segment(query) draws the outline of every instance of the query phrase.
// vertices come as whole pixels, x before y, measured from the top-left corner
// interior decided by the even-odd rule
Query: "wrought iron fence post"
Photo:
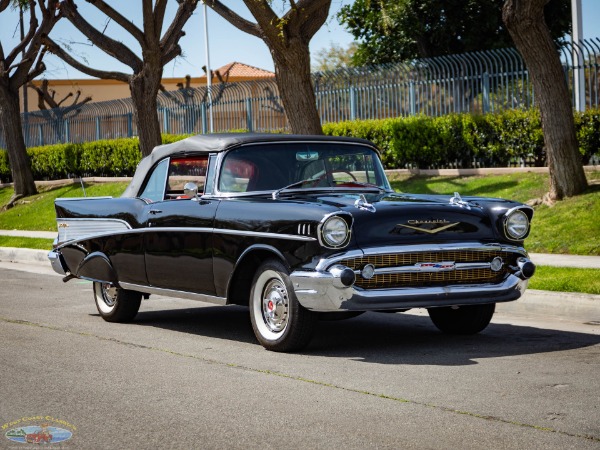
[[[96,117],[95,121],[96,127],[96,140],[100,140],[101,138],[101,121],[100,117]]]
[[[489,74],[485,71],[482,75],[482,111],[484,114],[490,112],[490,81]]]
[[[201,118],[202,130],[202,134],[207,134],[208,127],[207,118],[207,107],[206,102],[202,102],[201,105]]]
[[[248,131],[249,132],[253,132],[253,127],[252,106],[252,99],[250,98],[246,98],[246,127]]]
[[[166,133],[170,133],[169,118],[169,111],[167,107],[163,108],[163,132]]]
[[[39,125],[38,126],[38,131],[39,141],[40,141],[39,145],[42,146],[44,145],[43,125],[41,124]]]
[[[356,107],[357,109],[357,95],[355,86],[350,86],[349,90],[350,104],[350,120],[356,120],[357,116],[356,111],[357,113]]]
[[[128,113],[127,116],[127,135],[128,137],[132,137],[133,135],[133,115],[132,113]]]
[[[415,83],[412,79],[409,84],[409,107],[410,115],[416,115],[416,87]]]
[[[70,142],[70,121],[68,120],[64,120],[63,122],[65,133],[64,138],[64,142],[66,143]]]

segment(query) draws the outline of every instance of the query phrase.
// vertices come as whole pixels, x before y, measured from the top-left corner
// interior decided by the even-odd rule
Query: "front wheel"
[[[282,352],[295,351],[304,348],[309,342],[314,332],[317,321],[317,314],[306,309],[298,302],[290,281],[287,269],[279,260],[267,260],[260,265],[254,277],[250,297],[250,315],[253,331],[261,345],[268,350]]]
[[[98,312],[105,321],[122,323],[131,321],[136,315],[141,305],[142,294],[138,292],[119,288],[109,283],[93,282],[93,288],[95,301]]]
[[[495,302],[490,304],[462,306],[458,307],[449,307],[431,308],[427,311],[432,321],[437,328],[445,333],[463,335],[475,334],[486,328],[490,322],[495,310]]]

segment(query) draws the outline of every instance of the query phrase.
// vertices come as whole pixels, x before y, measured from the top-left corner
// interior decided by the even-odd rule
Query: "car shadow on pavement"
[[[368,363],[457,366],[477,364],[478,359],[562,351],[593,346],[600,343],[600,335],[499,323],[492,322],[484,331],[476,335],[462,336],[447,335],[438,331],[427,316],[404,314],[366,313],[356,318],[338,321],[321,321],[310,344],[301,354],[349,359]],[[252,332],[247,308],[235,306],[219,307],[220,306],[140,312],[133,323],[138,325],[159,328],[188,334],[255,344],[258,350],[262,350]]]

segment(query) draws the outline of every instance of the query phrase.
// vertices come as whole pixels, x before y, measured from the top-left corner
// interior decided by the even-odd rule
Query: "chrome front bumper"
[[[514,275],[510,275],[501,283],[491,285],[487,284],[455,285],[436,287],[381,289],[365,290],[354,287],[336,287],[332,282],[333,275],[320,272],[306,272],[296,271],[291,274],[291,278],[296,295],[301,305],[310,310],[323,312],[334,311],[351,311],[388,310],[414,308],[421,308],[503,302],[515,300],[521,297],[528,285],[528,280],[521,279]]]
[[[301,305],[310,310],[326,312],[331,311],[342,311],[395,310],[421,307],[425,308],[434,307],[504,302],[516,300],[521,297],[528,285],[528,280],[535,271],[535,267],[528,258],[524,248],[495,244],[467,243],[465,244],[448,244],[425,246],[409,246],[390,248],[371,248],[364,251],[354,250],[320,262],[314,271],[297,270],[291,273],[290,277],[297,297]],[[493,283],[451,284],[425,287],[379,288],[367,289],[356,286],[353,282],[342,282],[340,275],[345,267],[341,263],[346,259],[379,254],[442,251],[446,250],[459,251],[486,251],[490,250],[507,251],[517,255],[517,263],[510,267],[512,271],[500,282]],[[442,262],[435,262],[436,269],[426,268],[427,271],[465,270],[475,268],[490,267],[490,262],[466,263]],[[423,270],[417,265],[385,268],[374,268],[374,273],[399,273]],[[354,270],[356,276],[361,276],[360,270]]]

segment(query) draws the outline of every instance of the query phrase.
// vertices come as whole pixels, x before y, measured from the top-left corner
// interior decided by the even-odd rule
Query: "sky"
[[[273,70],[272,58],[265,44],[258,38],[239,31],[207,7],[208,19],[210,66],[213,70],[235,61],[268,70]],[[182,78],[188,74],[194,77],[203,76],[202,66],[206,65],[204,22],[204,7],[200,4],[184,28],[186,35],[179,41],[184,54],[165,67],[162,77],[171,78]],[[120,70],[130,74],[130,69],[89,44],[84,36],[66,20],[61,20],[50,34],[56,42],[70,46],[79,56],[79,60],[87,61],[88,65],[103,70]],[[326,23],[312,39],[310,45],[311,54],[314,60],[319,51],[330,48],[333,43],[345,47],[354,39],[337,21],[335,15],[343,5],[352,3],[352,0],[332,0],[329,17]],[[106,33],[110,36],[126,43],[135,49],[139,49],[129,35],[113,22],[107,22],[106,17],[86,2],[79,1],[79,9],[82,15],[98,28],[103,29],[106,25]],[[582,0],[583,30],[584,38],[600,38],[600,0]],[[13,49],[19,35],[18,22],[18,13],[6,10],[0,16],[0,40],[6,53]],[[50,79],[77,79],[90,77],[74,69],[51,54],[46,60],[47,70],[42,77]],[[140,0],[107,0],[111,5],[141,28]],[[223,0],[225,4],[248,19],[252,19],[241,0]],[[165,29],[175,12],[177,3],[171,0],[167,13]],[[281,16],[283,0],[274,0],[274,8]]]

